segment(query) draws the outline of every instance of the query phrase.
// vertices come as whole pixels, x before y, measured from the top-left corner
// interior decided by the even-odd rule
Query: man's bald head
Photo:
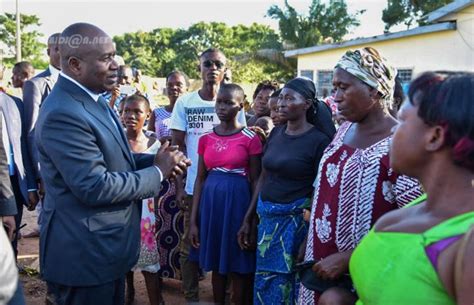
[[[60,69],[60,64],[59,45],[60,33],[54,33],[48,38],[47,49],[47,53],[50,59],[50,64],[54,66],[55,68]]]
[[[81,58],[97,48],[99,44],[107,42],[107,41],[112,42],[112,39],[102,30],[98,27],[94,25],[86,23],[76,23],[69,26],[61,33],[60,42],[60,51],[62,64],[65,65],[71,56],[75,56]]]
[[[47,42],[48,48],[53,47],[58,45],[60,36],[61,36],[61,33],[54,33],[49,37]]]
[[[59,49],[61,56],[61,65],[63,72],[77,81],[93,92],[99,93],[112,90],[117,82],[117,73],[118,65],[115,59],[115,48],[112,39],[102,30],[94,25],[86,23],[77,23],[69,26],[62,32],[59,41]]]

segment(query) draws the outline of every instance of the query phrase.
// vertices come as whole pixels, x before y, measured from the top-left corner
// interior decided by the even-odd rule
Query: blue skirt
[[[205,181],[201,194],[199,210],[198,225],[199,229],[200,245],[199,249],[192,248],[190,252],[189,259],[194,261],[198,261],[201,268],[207,271],[213,271],[221,274],[236,273],[251,273],[255,272],[255,265],[256,261],[255,252],[242,250],[239,246],[237,240],[237,235],[251,200],[250,187],[247,177],[238,174],[234,174],[215,171],[210,171]]]

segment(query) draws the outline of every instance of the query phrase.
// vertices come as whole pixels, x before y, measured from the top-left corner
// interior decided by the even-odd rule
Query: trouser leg
[[[189,254],[191,246],[188,236],[190,224],[190,210],[182,211],[183,215],[184,229],[184,236],[181,237],[180,246],[180,262],[182,277],[182,282],[185,299],[188,301],[196,302],[199,301],[199,266],[197,262],[191,261],[189,259]],[[192,203],[192,196],[186,196],[186,204],[190,207]]]

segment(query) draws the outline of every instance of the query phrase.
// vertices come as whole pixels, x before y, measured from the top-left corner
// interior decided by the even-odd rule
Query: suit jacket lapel
[[[122,123],[115,112],[108,106],[107,102],[103,96],[102,95],[99,99],[98,104],[108,113],[107,115],[110,123],[110,119],[111,119],[115,122],[111,122],[113,126],[113,128],[120,136],[122,140],[122,143],[125,143],[125,150],[128,154],[128,156],[132,164],[135,166],[131,148],[128,142],[128,140],[124,131],[122,127]]]
[[[131,151],[131,148],[128,142],[128,140],[125,133],[123,128],[122,127],[122,123],[119,118],[115,111],[114,111],[106,104],[104,104],[105,107],[114,121],[115,123],[115,129],[118,130],[121,137],[124,143],[126,143],[127,149],[132,159],[133,159]]]
[[[112,133],[115,139],[120,145],[122,149],[125,156],[126,156],[130,163],[134,165],[133,159],[131,155],[131,151],[129,147],[128,142],[122,132],[124,131],[118,130],[122,124],[115,119],[113,120],[117,123],[117,128],[111,120],[111,116],[107,113],[107,109],[104,109],[99,103],[94,101],[89,97],[88,101],[83,101],[83,104],[86,110],[92,115]],[[106,104],[105,107],[109,107]]]
[[[48,94],[52,89],[55,83],[56,82],[52,79],[52,75],[51,72],[48,67],[48,69],[45,72],[45,76],[44,78],[46,82],[46,85],[48,89]]]
[[[135,164],[131,151],[125,136],[121,129],[121,124],[115,117],[114,120],[117,124],[117,128],[111,120],[111,116],[107,112],[108,110],[95,101],[83,90],[73,83],[62,77],[59,77],[58,81],[58,85],[62,86],[66,86],[67,91],[71,94],[73,98],[80,101],[84,106],[85,110],[93,116],[105,127],[110,131],[115,139],[119,144],[124,154],[134,168]],[[75,88],[72,90],[71,85]],[[107,104],[103,106],[108,107]]]

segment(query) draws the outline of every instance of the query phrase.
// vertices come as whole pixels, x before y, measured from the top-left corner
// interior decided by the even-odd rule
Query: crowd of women
[[[268,80],[259,84],[254,94],[254,116],[249,118],[246,127],[237,120],[246,99],[244,91],[237,84],[221,84],[215,102],[215,110],[220,122],[199,139],[197,173],[194,189],[189,231],[186,236],[193,246],[189,256],[205,271],[211,271],[215,303],[224,304],[228,289],[234,304],[446,304],[473,304],[474,261],[474,238],[471,233],[474,220],[474,74],[465,72],[440,73],[424,72],[412,82],[406,99],[394,98],[396,71],[377,50],[368,47],[345,53],[335,66],[332,97],[340,124],[337,131],[333,122],[331,109],[316,99],[316,87],[310,79],[296,78],[281,86]],[[144,200],[142,212],[142,245],[140,259],[136,267],[144,273],[151,304],[159,304],[164,301],[159,290],[161,277],[179,278],[179,240],[183,234],[183,225],[178,203],[174,200],[176,185],[173,180],[163,183],[160,198]],[[133,152],[152,153],[171,136],[170,121],[175,103],[186,91],[187,78],[183,73],[173,72],[166,78],[170,104],[152,111],[145,97],[135,94],[124,100],[122,117]],[[145,135],[144,126],[149,118],[148,129],[156,136]],[[394,108],[399,108],[397,118],[392,116]]]

